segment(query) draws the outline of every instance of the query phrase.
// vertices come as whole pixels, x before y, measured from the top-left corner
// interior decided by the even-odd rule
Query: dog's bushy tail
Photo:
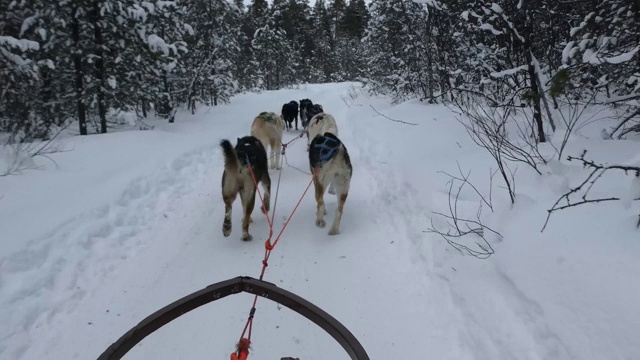
[[[220,143],[221,148],[222,148],[225,161],[226,180],[231,182],[235,182],[238,173],[239,167],[239,161],[237,155],[233,146],[229,140],[223,139]]]

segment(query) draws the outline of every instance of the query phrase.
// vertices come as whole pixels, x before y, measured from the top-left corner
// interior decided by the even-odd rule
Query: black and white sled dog
[[[287,125],[287,130],[292,130],[292,124],[295,120],[295,129],[298,130],[298,103],[292,100],[282,106],[282,110],[281,111],[282,117]]]
[[[334,117],[330,114],[326,113],[319,113],[314,116],[311,120],[308,127],[307,132],[308,139],[307,150],[308,152],[310,149],[312,140],[317,136],[315,135],[321,135],[326,133],[330,133],[335,136],[338,136],[338,131],[337,124]],[[331,194],[335,194],[335,187],[333,182],[331,182],[328,191]]]
[[[270,199],[271,180],[269,176],[266,150],[260,141],[255,136],[246,136],[238,139],[235,149],[229,141],[225,139],[220,142],[223,152],[225,162],[222,180],[222,194],[225,207],[225,212],[222,230],[224,236],[228,237],[232,230],[232,206],[239,193],[243,209],[242,235],[241,239],[247,241],[252,239],[249,230],[249,223],[252,222],[251,215],[254,209],[256,193],[256,184],[253,179],[249,165],[251,165],[256,182],[262,183],[264,206],[263,211],[269,211]]]
[[[309,152],[309,159],[310,169],[313,174],[317,174],[314,179],[315,193],[315,197],[317,205],[316,218],[316,226],[322,228],[326,226],[324,218],[326,212],[324,200],[324,193],[328,183],[335,187],[335,193],[338,199],[338,206],[333,224],[328,233],[330,235],[335,235],[340,233],[340,225],[344,207],[348,194],[353,170],[350,158],[347,149],[334,133],[326,132],[324,133],[315,135],[311,142]]]

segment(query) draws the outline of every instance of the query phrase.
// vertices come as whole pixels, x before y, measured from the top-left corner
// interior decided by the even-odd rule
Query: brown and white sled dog
[[[309,150],[309,156],[310,170],[314,174],[318,173],[314,179],[315,193],[315,197],[317,205],[316,220],[316,226],[323,228],[327,225],[323,217],[326,213],[324,199],[324,192],[326,187],[330,184],[335,187],[335,192],[338,199],[338,206],[333,224],[328,234],[333,235],[339,234],[341,218],[350,187],[353,169],[347,149],[334,133],[326,132],[321,135],[319,134],[315,135],[311,142]]]
[[[281,167],[281,149],[283,133],[286,125],[283,119],[277,114],[273,112],[262,112],[253,121],[250,134],[260,140],[264,146],[265,150],[270,147],[271,168],[280,169]]]
[[[242,240],[247,241],[253,239],[249,232],[249,223],[252,222],[251,215],[254,209],[256,193],[256,184],[251,174],[250,165],[256,182],[262,183],[264,204],[267,212],[269,211],[271,182],[268,171],[266,150],[262,144],[255,136],[246,136],[238,139],[235,149],[227,139],[222,140],[220,144],[222,148],[225,162],[222,180],[222,194],[225,206],[225,213],[222,231],[224,236],[228,237],[231,233],[232,227],[232,205],[239,193],[243,209]]]

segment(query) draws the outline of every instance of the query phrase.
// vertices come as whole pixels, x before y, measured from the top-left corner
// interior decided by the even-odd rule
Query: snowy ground
[[[351,84],[327,84],[235,97],[230,105],[201,110],[194,116],[182,114],[173,125],[158,123],[155,129],[65,139],[65,146],[73,151],[51,155],[58,166],[43,158],[36,159],[44,168],[0,179],[0,359],[93,359],[141,319],[178,298],[216,282],[242,275],[258,277],[268,227],[259,211],[254,212],[253,242],[240,241],[240,201],[234,207],[234,230],[229,238],[222,237],[223,206],[220,193],[222,162],[219,140],[247,135],[253,116],[264,110],[278,111],[283,102],[308,97],[334,115],[354,165],[354,176],[339,236],[331,237],[314,226],[315,201],[309,192],[273,253],[265,279],[302,296],[329,312],[352,331],[373,359],[636,359],[640,358],[640,289],[638,285],[640,237],[635,227],[639,206],[616,202],[555,213],[544,233],[540,233],[547,211],[559,195],[585,175],[579,164],[553,162],[537,178],[523,168],[517,171],[517,203],[512,209],[498,180],[494,178],[494,213],[484,208],[483,219],[504,237],[488,236],[496,254],[484,261],[458,253],[440,237],[427,231],[433,211],[445,211],[448,179],[437,171],[457,172],[456,160],[483,193],[488,189],[490,157],[474,145],[446,107],[412,101],[392,106],[386,99],[355,95]],[[246,320],[252,297],[243,293],[194,310],[151,335],[129,353],[128,359],[228,358]],[[261,298],[254,323],[252,356],[270,360],[290,355],[304,360],[348,358],[331,337],[301,316]],[[291,143],[283,170],[275,224],[278,232],[310,180],[308,169],[304,138]],[[598,161],[628,160],[639,154],[637,142],[590,140],[578,136],[570,142],[567,154],[576,155],[588,147]],[[629,178],[611,177],[600,191],[628,191]],[[475,212],[479,199],[466,192],[460,205]],[[331,220],[336,203],[333,196],[326,197]],[[287,132],[284,139],[292,140],[298,132]],[[413,127],[389,119],[418,123]]]

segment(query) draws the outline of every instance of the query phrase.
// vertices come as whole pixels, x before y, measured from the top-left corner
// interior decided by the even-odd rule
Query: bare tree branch
[[[413,123],[407,122],[400,120],[393,119],[381,113],[377,110],[371,105],[369,106],[378,114],[386,118],[387,119],[392,121],[401,123],[409,125],[418,125],[417,123]]]
[[[557,211],[586,204],[594,204],[604,202],[621,200],[614,196],[602,198],[591,199],[587,198],[591,190],[597,181],[609,170],[616,170],[623,171],[627,176],[629,172],[634,172],[636,177],[640,177],[640,167],[621,165],[606,165],[598,164],[591,160],[585,158],[587,150],[584,150],[580,157],[575,157],[569,156],[566,160],[571,161],[578,160],[586,167],[592,170],[585,179],[579,184],[571,189],[560,197],[551,208],[547,210],[548,214],[544,224],[541,230],[542,233],[547,226],[552,214]],[[571,201],[571,196],[582,192],[581,200],[576,202]],[[559,204],[564,200],[564,205]],[[633,199],[637,201],[640,199]],[[640,225],[640,220],[638,224]]]
[[[486,259],[495,252],[485,237],[486,230],[501,238],[502,236],[496,231],[483,224],[481,220],[482,206],[483,202],[491,207],[491,199],[490,194],[488,200],[478,192],[476,187],[469,183],[468,176],[462,175],[462,179],[446,174],[452,178],[448,182],[449,186],[448,197],[448,206],[449,214],[445,214],[440,212],[432,212],[437,215],[447,220],[449,228],[445,231],[436,229],[433,218],[431,220],[431,227],[422,232],[438,234],[454,248],[462,253],[466,253],[480,259]],[[461,192],[466,185],[470,185],[480,197],[481,201],[476,214],[476,219],[468,219],[460,217],[458,213],[458,203]],[[482,241],[475,240],[474,243],[481,250],[473,249],[457,240],[468,236],[473,236]],[[460,184],[454,195],[454,184],[457,180]],[[463,171],[459,168],[461,175]]]

